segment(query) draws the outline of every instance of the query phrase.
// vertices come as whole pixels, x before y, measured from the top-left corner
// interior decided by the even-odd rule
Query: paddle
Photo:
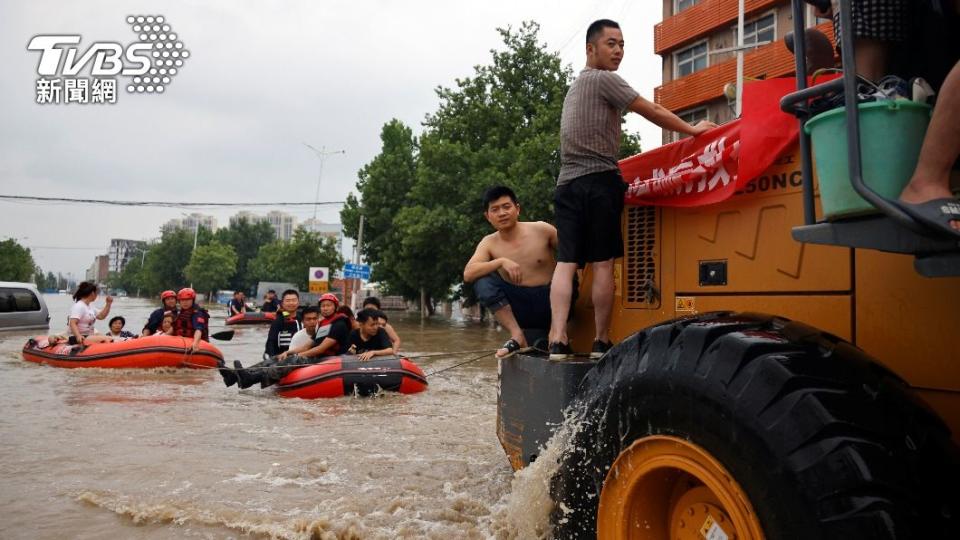
[[[225,331],[217,332],[209,335],[211,338],[224,341],[229,341],[233,339],[236,330],[227,330]]]

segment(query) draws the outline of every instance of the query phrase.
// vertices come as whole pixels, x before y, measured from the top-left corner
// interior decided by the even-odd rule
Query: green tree
[[[185,277],[191,282],[196,290],[213,293],[219,289],[228,286],[237,269],[238,258],[233,246],[214,241],[204,246],[199,246],[193,252],[189,263],[184,270]],[[213,298],[213,294],[208,297]]]
[[[361,250],[366,260],[381,263],[389,259],[394,259],[402,239],[394,225],[394,221],[401,209],[408,205],[408,194],[415,180],[417,164],[417,143],[411,129],[394,118],[383,126],[380,137],[382,142],[381,152],[359,171],[357,186],[362,198],[362,203],[350,193],[340,215],[346,236],[357,239],[360,216],[364,217],[364,236]],[[377,264],[374,268],[372,279],[385,284],[389,291],[412,298],[419,294],[414,281],[403,278],[393,264]]]
[[[571,74],[570,68],[563,66],[558,54],[550,52],[538,40],[539,26],[528,21],[518,29],[499,29],[505,49],[492,52],[492,64],[476,67],[472,77],[457,80],[456,88],[439,88],[440,108],[425,120],[426,131],[421,135],[417,177],[409,198],[426,210],[418,213],[409,212],[397,224],[397,231],[408,245],[427,245],[418,235],[431,236],[433,227],[426,220],[441,218],[450,230],[430,272],[422,274],[419,285],[437,297],[444,297],[453,285],[460,282],[463,266],[481,237],[489,232],[489,225],[482,216],[481,195],[486,188],[500,184],[509,186],[518,194],[524,220],[552,220],[552,195],[559,170],[560,117]]]
[[[236,272],[229,282],[230,289],[248,291],[256,284],[249,273],[249,264],[257,255],[261,247],[274,241],[276,236],[273,226],[266,222],[260,222],[252,223],[244,218],[231,221],[229,227],[220,229],[214,234],[215,241],[232,246],[237,256]]]
[[[139,278],[141,287],[149,294],[154,294],[164,290],[171,289],[176,290],[189,282],[184,273],[185,268],[190,263],[194,242],[194,231],[176,230],[163,234],[159,242],[151,247],[145,256],[145,263]],[[198,248],[207,244],[212,240],[212,232],[204,227],[200,227],[197,236],[197,244]]]
[[[338,249],[336,240],[298,227],[290,241],[276,241],[261,247],[257,255],[249,264],[249,270],[254,281],[278,281],[294,283],[303,291],[308,287],[308,273],[311,266],[329,267],[330,272],[335,272],[343,266],[343,261]]]
[[[8,239],[0,242],[0,281],[17,281],[22,282],[29,281],[34,278],[38,269],[29,249],[20,245],[15,239]]]

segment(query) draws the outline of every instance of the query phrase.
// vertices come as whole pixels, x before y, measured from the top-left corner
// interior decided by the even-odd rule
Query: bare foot
[[[514,353],[527,346],[523,336],[518,337],[513,337],[504,344],[504,347],[499,348],[495,353],[496,358],[502,358]]]
[[[946,183],[934,183],[912,180],[904,189],[901,194],[899,200],[911,204],[918,204],[937,199],[950,198],[954,198],[953,194],[948,188]],[[960,220],[950,220],[950,226],[954,229],[960,232]]]

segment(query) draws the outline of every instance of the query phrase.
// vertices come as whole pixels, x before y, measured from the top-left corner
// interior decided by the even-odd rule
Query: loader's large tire
[[[593,538],[597,533],[599,504],[602,538],[687,538],[688,530],[726,517],[724,533],[736,532],[736,539],[851,539],[956,538],[959,482],[957,452],[943,423],[902,381],[851,344],[807,326],[767,315],[716,313],[665,323],[635,334],[611,350],[583,382],[574,404],[579,426],[552,482],[555,538]],[[732,531],[734,516],[740,516],[740,530]]]

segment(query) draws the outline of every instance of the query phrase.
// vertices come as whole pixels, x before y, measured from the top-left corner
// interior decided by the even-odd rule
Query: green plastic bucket
[[[862,174],[865,183],[884,198],[897,199],[913,174],[930,117],[930,106],[907,100],[885,100],[859,104]],[[815,166],[818,177],[821,202],[824,216],[827,220],[875,212],[875,208],[855,192],[849,178],[845,108],[838,108],[816,115],[805,124],[805,130],[811,137]]]

